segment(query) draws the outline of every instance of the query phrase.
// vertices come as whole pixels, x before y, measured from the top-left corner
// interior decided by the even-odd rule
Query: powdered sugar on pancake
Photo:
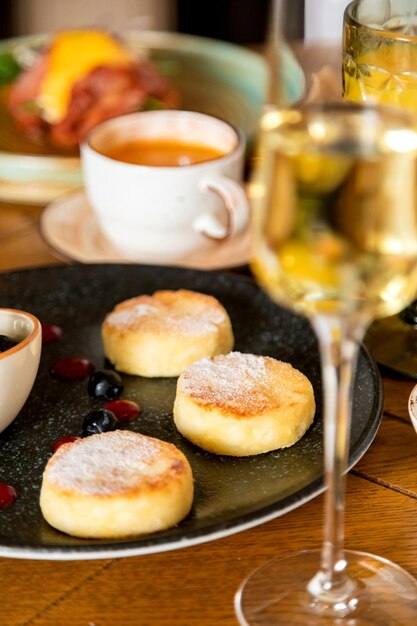
[[[46,471],[48,480],[63,489],[86,494],[109,495],[138,489],[142,485],[152,485],[163,481],[165,477],[181,471],[183,467],[183,455],[174,445],[130,431],[114,431],[91,436],[60,447],[48,464]]]
[[[157,291],[151,296],[145,295],[130,299],[116,306],[115,310],[106,316],[105,325],[115,328],[122,332],[139,328],[143,331],[158,333],[182,333],[186,335],[204,335],[211,332],[217,332],[219,326],[224,323],[227,314],[218,301],[211,296],[185,290],[176,291]]]
[[[232,412],[237,416],[247,416],[277,409],[285,402],[297,401],[298,397],[305,393],[305,376],[289,364],[269,357],[233,352],[228,354],[203,359],[191,365],[183,372],[178,381],[178,386],[183,393],[191,397],[194,401],[203,406],[210,406]]]
[[[212,358],[205,358],[193,364],[186,369],[181,376],[178,383],[184,393],[191,396],[203,405],[214,405],[225,408],[230,409],[237,413],[259,412],[275,406],[275,402],[271,395],[269,372],[273,360],[268,357],[232,352],[227,355],[223,355]]]

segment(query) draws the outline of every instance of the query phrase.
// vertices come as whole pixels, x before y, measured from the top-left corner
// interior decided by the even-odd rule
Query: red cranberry
[[[42,343],[44,344],[52,342],[58,340],[62,335],[62,329],[58,326],[43,322],[41,323],[42,329]]]
[[[0,483],[0,509],[9,507],[16,501],[17,497],[17,493],[15,489],[10,485],[6,483]]]
[[[89,377],[95,371],[95,366],[88,360],[84,358],[70,356],[62,358],[54,362],[50,370],[51,375],[62,381],[71,381],[73,382],[82,380]]]
[[[56,452],[60,446],[67,443],[71,443],[81,438],[79,437],[70,435],[66,435],[56,440],[52,447],[52,452]]]
[[[141,412],[141,408],[136,402],[129,400],[116,400],[108,402],[104,405],[104,408],[114,413],[116,417],[119,422],[129,422],[133,420],[139,416]]]

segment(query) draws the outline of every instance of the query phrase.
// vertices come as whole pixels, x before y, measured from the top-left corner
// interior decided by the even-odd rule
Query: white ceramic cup
[[[86,192],[102,232],[115,247],[127,257],[144,256],[150,261],[171,262],[197,252],[203,253],[212,249],[244,230],[248,226],[249,212],[247,197],[241,184],[244,164],[245,140],[242,133],[219,119],[201,113],[172,110],[163,110],[134,113],[109,120],[95,127],[81,147],[82,166]],[[153,166],[132,164],[116,160],[102,154],[109,146],[131,141],[138,138],[186,142],[216,148],[223,152],[224,156],[200,163],[178,166]]]
[[[15,418],[26,401],[33,386],[38,369],[41,352],[41,325],[38,319],[29,313],[12,309],[0,309],[0,334],[9,336],[19,343],[15,346],[0,353],[0,432],[4,430]]]

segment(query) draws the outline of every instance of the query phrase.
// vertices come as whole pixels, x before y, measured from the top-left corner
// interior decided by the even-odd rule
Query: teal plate
[[[174,33],[126,31],[123,35],[123,39],[131,50],[141,56],[151,59],[178,89],[181,97],[181,108],[211,114],[237,126],[245,133],[250,148],[253,142],[266,91],[267,75],[266,66],[262,57],[254,52],[226,42]],[[82,185],[79,159],[55,152],[29,142],[14,125],[6,109],[4,99],[0,103],[0,200],[21,202],[46,203],[60,194]],[[0,53],[8,51],[19,56],[30,50],[40,48],[48,41],[48,36],[38,35],[0,42]]]

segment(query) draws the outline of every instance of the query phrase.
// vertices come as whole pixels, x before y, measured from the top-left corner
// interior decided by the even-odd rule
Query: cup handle
[[[204,179],[200,184],[200,188],[204,191],[216,193],[220,198],[225,209],[227,218],[225,224],[220,223],[218,219],[210,213],[206,213],[199,215],[193,223],[193,229],[209,238],[219,241],[232,237],[245,229],[249,222],[249,205],[246,193],[242,185],[226,176],[216,175]]]

